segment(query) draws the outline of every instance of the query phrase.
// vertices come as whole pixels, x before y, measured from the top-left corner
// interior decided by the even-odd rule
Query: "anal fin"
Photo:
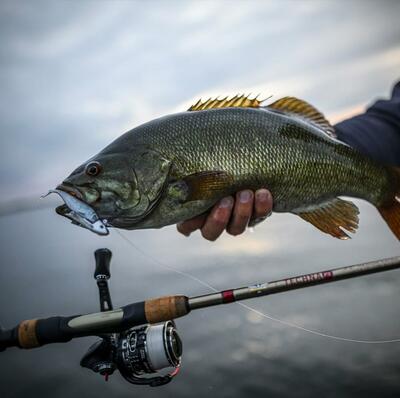
[[[352,202],[336,198],[324,204],[317,208],[310,211],[300,212],[296,212],[301,218],[310,223],[323,232],[339,239],[349,239],[350,237],[344,230],[354,233],[358,227],[358,217],[359,211],[356,205]]]

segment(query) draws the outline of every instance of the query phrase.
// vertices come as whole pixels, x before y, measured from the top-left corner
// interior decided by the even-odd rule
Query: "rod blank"
[[[308,287],[337,281],[350,278],[396,269],[400,268],[400,256],[390,258],[349,266],[318,272],[296,276],[289,278],[251,286],[238,288],[210,294],[189,298],[189,308],[191,310],[229,303],[236,301],[263,296]]]

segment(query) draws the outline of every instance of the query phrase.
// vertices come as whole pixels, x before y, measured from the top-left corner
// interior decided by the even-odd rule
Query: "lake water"
[[[23,319],[98,311],[97,287],[93,278],[94,262],[93,251],[101,246],[113,250],[110,284],[114,307],[156,296],[181,293],[191,296],[210,292],[207,288],[194,280],[172,271],[167,266],[192,275],[219,289],[231,288],[400,254],[399,245],[372,206],[357,200],[361,213],[360,229],[351,241],[340,241],[325,235],[292,215],[274,215],[264,224],[240,237],[225,236],[215,243],[206,242],[196,234],[189,238],[182,237],[171,227],[153,231],[126,231],[122,232],[140,251],[136,249],[114,231],[105,239],[73,226],[49,209],[43,209],[0,218],[1,240],[0,298],[2,303],[0,321],[4,327],[11,327]],[[90,337],[28,351],[10,349],[0,355],[0,394],[1,398],[33,397],[157,397],[238,397],[257,396],[280,397],[296,396],[353,397],[357,394],[370,397],[400,396],[400,343],[384,344],[359,344],[328,339],[267,319],[236,304],[232,304],[198,311],[176,321],[184,345],[183,366],[180,374],[168,385],[158,388],[131,386],[115,373],[107,383],[99,376],[79,366],[80,358],[95,339]],[[400,295],[400,271],[391,271],[384,273],[247,301],[252,308],[284,321],[332,335],[361,340],[400,339],[399,299]]]

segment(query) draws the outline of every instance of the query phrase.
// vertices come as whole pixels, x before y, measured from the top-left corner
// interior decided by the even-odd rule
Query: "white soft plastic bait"
[[[67,209],[60,214],[71,220],[74,224],[78,225],[100,235],[108,235],[109,233],[105,222],[99,219],[96,213],[92,207],[66,192],[61,190],[56,189],[54,190],[50,190],[47,194],[42,196],[42,199],[52,193],[58,194],[63,200]]]

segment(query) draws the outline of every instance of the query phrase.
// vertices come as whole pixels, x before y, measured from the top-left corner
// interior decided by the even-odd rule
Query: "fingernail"
[[[241,191],[239,197],[241,203],[245,203],[249,201],[250,201],[252,195],[251,191],[247,190],[243,191]]]
[[[261,189],[256,192],[256,198],[261,201],[265,201],[269,199],[269,192],[265,189]]]
[[[224,197],[220,202],[219,207],[224,208],[228,208],[233,206],[233,201],[232,197]]]

